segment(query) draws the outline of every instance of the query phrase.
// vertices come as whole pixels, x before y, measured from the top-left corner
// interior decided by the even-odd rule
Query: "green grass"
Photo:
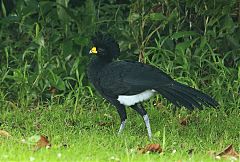
[[[76,112],[66,105],[40,106],[29,110],[15,109],[7,108],[0,116],[3,122],[0,128],[9,132],[13,136],[9,138],[0,137],[1,143],[0,148],[1,152],[0,157],[0,161],[28,161],[33,158],[37,161],[119,161],[157,161],[212,161],[215,159],[207,153],[211,151],[221,152],[228,144],[233,144],[236,150],[240,150],[240,126],[239,122],[240,114],[240,110],[236,109],[227,114],[221,109],[207,109],[190,113],[183,109],[179,109],[175,113],[168,107],[155,108],[151,103],[146,104],[149,114],[154,136],[153,140],[149,142],[143,120],[132,110],[128,109],[128,121],[123,134],[117,135],[119,124],[119,118],[114,108],[100,102],[102,104],[95,105],[91,103],[82,107],[78,107]],[[52,147],[48,149],[43,148],[34,152],[34,147],[23,143],[21,139],[27,139],[35,134],[48,136]],[[139,154],[137,149],[151,143],[159,143],[164,150],[162,154]],[[189,117],[189,121],[186,126],[180,125],[180,119],[187,116]],[[108,123],[106,126],[100,126],[101,122]],[[193,148],[193,154],[187,153]],[[177,153],[173,153],[175,149]]]

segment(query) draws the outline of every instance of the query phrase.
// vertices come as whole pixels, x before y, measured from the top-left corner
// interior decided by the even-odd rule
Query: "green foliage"
[[[62,102],[70,94],[74,99],[75,109],[82,95],[92,95],[92,91],[88,84],[85,72],[89,58],[90,38],[98,31],[105,33],[110,33],[119,41],[122,53],[121,59],[133,59],[157,66],[171,75],[179,81],[201,89],[216,97],[222,103],[238,106],[240,102],[238,98],[240,78],[239,55],[240,50],[239,3],[235,0],[229,2],[221,1],[202,1],[198,0],[172,1],[136,1],[132,2],[126,1],[100,1],[86,0],[82,1],[66,0],[47,1],[27,0],[12,0],[7,4],[5,0],[1,2],[0,39],[0,62],[0,91],[5,101],[13,102],[22,107],[32,106],[50,100],[54,102]]]
[[[32,1],[15,1],[16,9],[12,11],[9,15],[2,17],[0,22],[1,24],[1,43],[0,47],[1,55],[1,91],[7,94],[7,98],[24,106],[26,106],[35,101],[50,99],[49,97],[53,95],[49,90],[52,86],[58,90],[57,94],[64,94],[69,93],[73,89],[87,83],[82,78],[85,74],[86,64],[88,57],[86,54],[88,50],[89,39],[93,34],[95,12],[93,1],[89,0],[84,3],[85,4],[78,9],[73,9],[68,6],[69,1],[43,1],[39,2],[34,0]],[[87,10],[91,12],[81,12]],[[87,29],[87,24],[91,24]],[[83,16],[85,20],[80,19]],[[83,25],[85,25],[85,31],[84,30]]]

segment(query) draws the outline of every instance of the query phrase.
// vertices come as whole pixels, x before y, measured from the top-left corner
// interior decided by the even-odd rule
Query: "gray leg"
[[[121,133],[123,130],[125,126],[126,120],[124,121],[122,121],[119,129],[118,134],[122,134]]]
[[[147,128],[149,139],[153,138],[152,137],[152,134],[150,124],[148,115],[147,114],[143,116],[143,118],[145,122],[145,124]]]
[[[136,104],[130,107],[132,108],[138,112],[143,118],[148,132],[149,139],[151,140],[152,136],[151,128],[150,125],[149,118],[146,111],[142,105],[140,104]]]

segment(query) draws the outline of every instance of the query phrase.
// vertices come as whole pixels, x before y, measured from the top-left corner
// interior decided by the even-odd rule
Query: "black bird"
[[[183,106],[191,110],[195,108],[202,108],[202,105],[215,107],[219,105],[214,99],[200,91],[175,81],[168,75],[159,69],[153,66],[134,61],[114,61],[114,59],[120,55],[120,51],[118,43],[112,37],[101,35],[99,35],[92,40],[94,46],[89,53],[96,56],[91,61],[88,68],[88,78],[98,92],[108,101],[115,106],[121,119],[121,123],[119,133],[121,133],[124,128],[127,117],[125,106],[129,106],[138,112],[144,119],[147,129],[149,138],[151,139],[151,130],[148,116],[146,111],[141,104],[142,101],[147,100],[156,93],[160,93],[164,97],[178,107]]]

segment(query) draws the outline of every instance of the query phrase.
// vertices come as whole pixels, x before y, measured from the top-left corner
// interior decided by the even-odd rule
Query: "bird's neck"
[[[102,69],[108,64],[112,62],[113,61],[111,61],[97,57],[96,58],[92,58],[88,67],[88,74],[92,79],[92,77],[96,77],[97,75],[101,70]]]
[[[106,65],[112,62],[112,59],[108,59],[97,57],[95,59],[94,57],[91,61],[90,66],[96,69],[100,69],[104,67]]]

